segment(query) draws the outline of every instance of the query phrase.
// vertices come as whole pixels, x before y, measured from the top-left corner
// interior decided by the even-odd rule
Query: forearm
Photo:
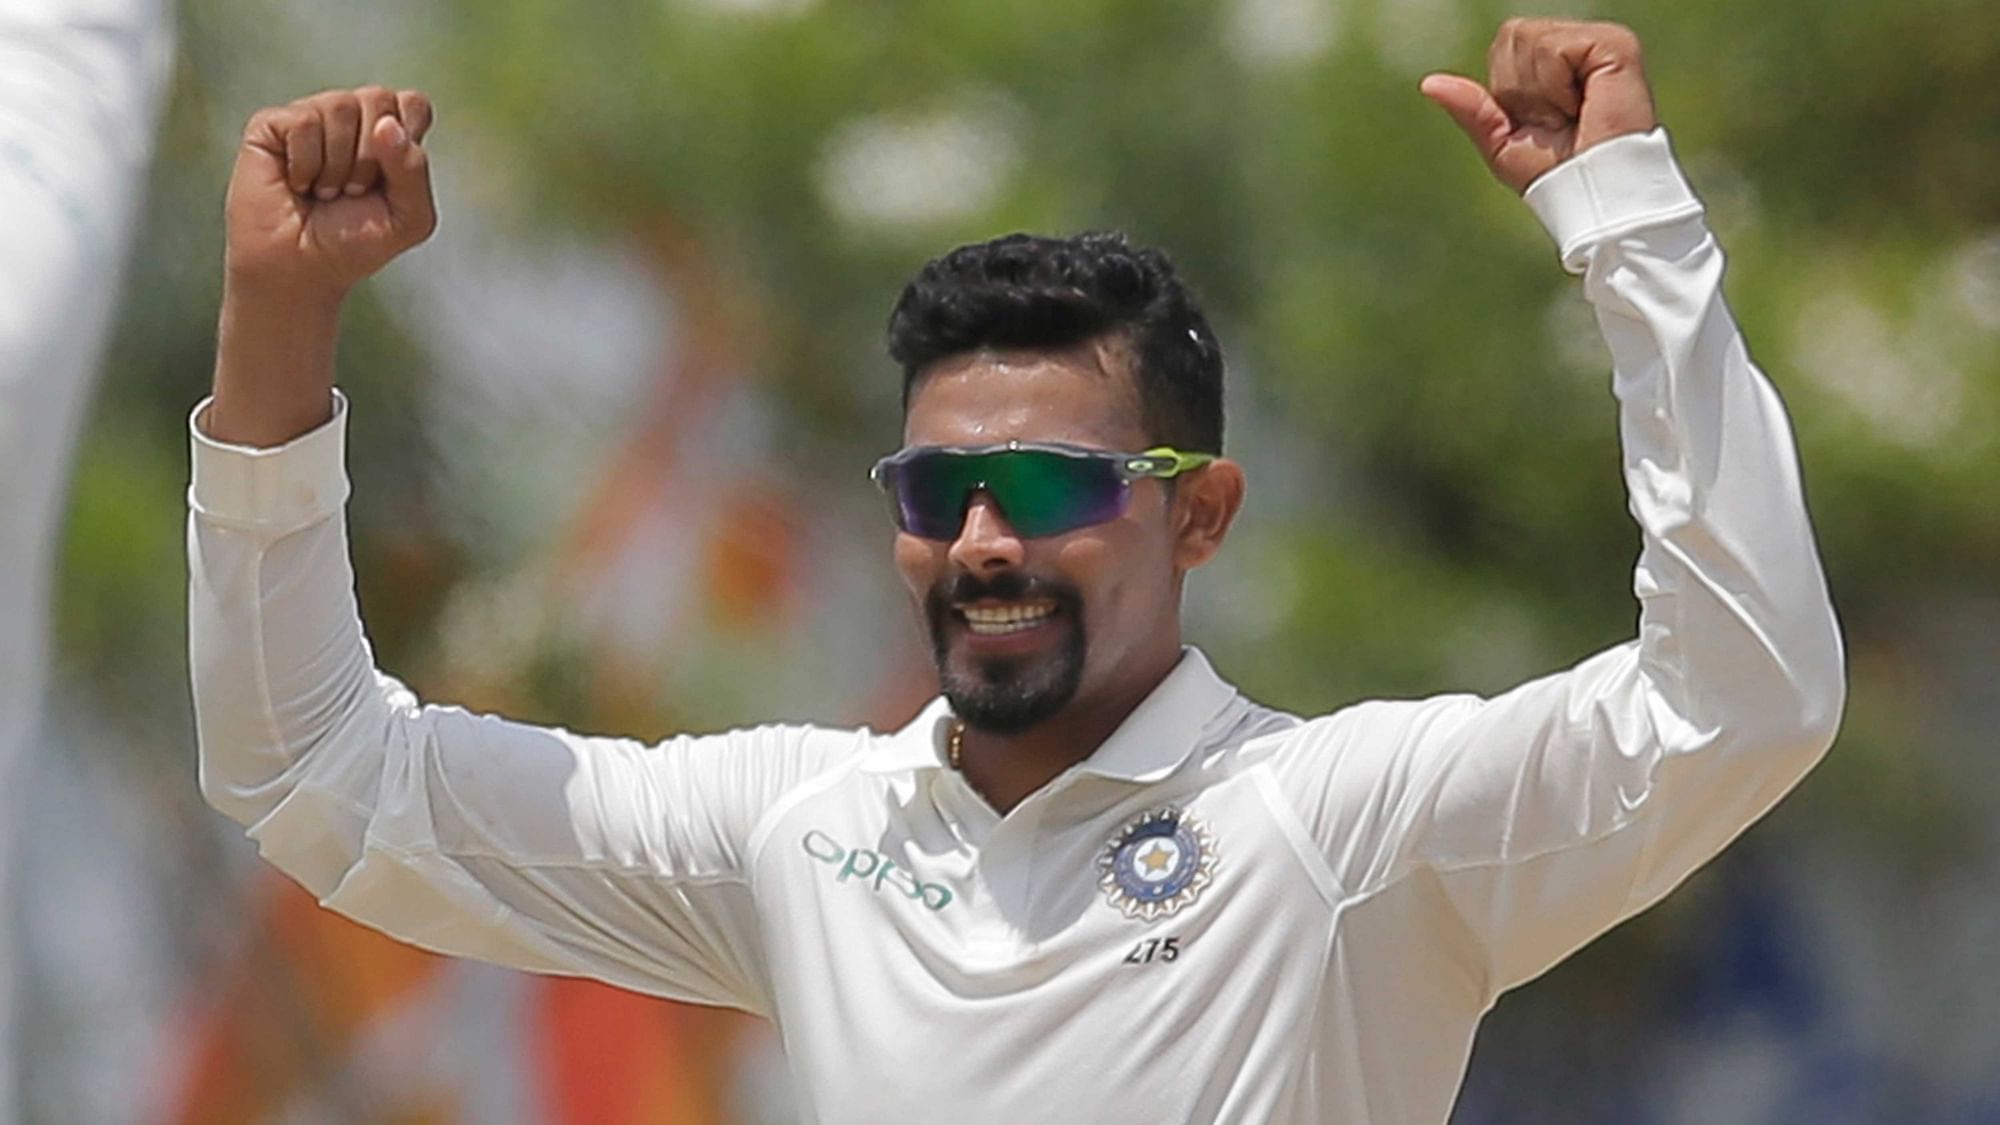
[[[1584,283],[1613,356],[1625,477],[1643,545],[1632,583],[1640,604],[1637,640],[1481,705],[1463,705],[1463,724],[1428,752],[1439,779],[1431,809],[1439,825],[1424,845],[1459,914],[1474,921],[1495,992],[1537,974],[1590,937],[1657,900],[1771,808],[1824,755],[1837,725],[1844,693],[1840,642],[1807,515],[1789,423],[1774,389],[1752,362],[1722,294],[1723,257],[1660,134],[1605,145],[1553,173],[1529,195]]]
[[[359,822],[335,810],[365,805],[373,797],[382,741],[390,736],[385,698],[374,672],[356,612],[341,515],[346,489],[339,462],[343,416],[281,450],[234,449],[197,436],[188,541],[190,660],[204,792],[216,807],[247,826],[257,825],[279,805],[324,804],[323,815],[291,816],[358,844]],[[353,731],[369,731],[373,762],[354,761],[326,773],[311,760]],[[310,885],[338,872],[296,873]]]
[[[1840,639],[1804,502],[1795,443],[1777,392],[1750,360],[1720,295],[1721,255],[1704,231],[1700,257],[1703,288],[1680,295],[1655,289],[1641,266],[1610,283],[1634,303],[1686,300],[1686,310],[1648,309],[1648,323],[1624,319],[1608,308],[1600,313],[1614,354],[1620,356],[1621,419],[1631,508],[1644,530],[1644,546],[1633,580],[1641,601],[1640,652],[1683,717],[1698,730],[1726,728],[1743,740],[1829,742],[1843,702],[1844,674]],[[1654,326],[1681,310],[1686,314],[1685,337],[1662,349]]]
[[[1752,744],[1774,741],[1824,744],[1837,721],[1844,687],[1840,643],[1802,494],[1795,443],[1777,392],[1753,363],[1722,294],[1723,255],[1667,158],[1664,136],[1627,138],[1625,150],[1552,187],[1570,197],[1536,199],[1540,211],[1594,207],[1595,216],[1566,215],[1551,227],[1600,228],[1591,238],[1564,237],[1564,261],[1585,271],[1585,285],[1614,360],[1626,481],[1644,544],[1633,582],[1641,602],[1640,663],[1693,739],[1719,734]]]
[[[212,403],[200,422],[203,431],[220,442],[261,448],[280,445],[325,424],[332,416],[335,360],[342,297],[312,290],[253,285],[227,279],[219,321]]]

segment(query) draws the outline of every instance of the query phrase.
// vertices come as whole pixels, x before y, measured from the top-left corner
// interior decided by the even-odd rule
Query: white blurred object
[[[819,164],[820,191],[832,213],[856,227],[895,227],[942,223],[978,214],[995,203],[1021,160],[1022,113],[1012,101],[991,91],[971,91],[949,108],[925,113],[877,114],[850,121],[833,134]]]
[[[1965,244],[1953,257],[1950,268],[1953,292],[1967,314],[1985,329],[2000,331],[2000,230]]]
[[[1338,42],[1344,5],[1334,0],[1233,0],[1224,8],[1225,40],[1234,54],[1247,65],[1258,70],[1278,70],[1311,63],[1322,57]]]
[[[1836,400],[1877,437],[1918,453],[1936,455],[1956,448],[1947,436],[1965,418],[1966,382],[1937,334],[1911,331],[1856,288],[1829,284],[1803,304],[1794,323],[1793,349],[1799,371]]]
[[[19,772],[36,722],[45,679],[48,607],[58,519],[70,456],[105,339],[172,56],[171,14],[163,0],[0,0],[0,801],[20,801]],[[16,1117],[11,985],[14,910],[0,911],[0,1125]],[[15,809],[0,810],[0,897],[12,882]]]

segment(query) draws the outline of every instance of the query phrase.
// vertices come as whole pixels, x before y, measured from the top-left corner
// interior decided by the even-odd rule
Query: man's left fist
[[[1619,24],[1518,18],[1503,23],[1488,53],[1490,90],[1470,78],[1440,73],[1425,77],[1420,90],[1447,111],[1473,142],[1496,177],[1518,193],[1562,161],[1616,136],[1649,131],[1657,124],[1651,94],[1642,70],[1640,43],[1635,33]]]

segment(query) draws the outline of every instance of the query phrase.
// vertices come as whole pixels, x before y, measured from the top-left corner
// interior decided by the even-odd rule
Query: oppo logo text
[[[802,849],[813,859],[835,871],[835,881],[841,883],[853,882],[881,894],[885,885],[933,911],[941,910],[953,900],[952,891],[940,884],[923,882],[907,869],[877,852],[862,848],[848,849],[820,830],[811,829],[802,838]]]

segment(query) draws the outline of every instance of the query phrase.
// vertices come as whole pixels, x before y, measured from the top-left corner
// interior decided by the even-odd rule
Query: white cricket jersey
[[[640,745],[425,705],[373,666],[354,602],[343,518],[345,404],[327,426],[271,451],[224,446],[195,433],[190,533],[192,657],[204,793],[328,906],[424,947],[534,970],[586,975],[655,995],[742,1008],[775,1020],[810,1121],[1439,1123],[1448,1116],[1480,1017],[1500,995],[1659,898],[1773,805],[1829,746],[1844,699],[1841,648],[1800,494],[1796,457],[1778,396],[1750,362],[1720,294],[1722,259],[1661,132],[1604,143],[1541,179],[1528,197],[1585,283],[1614,358],[1627,483],[1644,540],[1634,582],[1642,610],[1637,639],[1502,695],[1366,703],[1318,718],[1294,717],[1245,700],[1194,650],[1104,745],[1002,818],[941,760],[949,710],[940,700],[895,733],[775,726]]]

